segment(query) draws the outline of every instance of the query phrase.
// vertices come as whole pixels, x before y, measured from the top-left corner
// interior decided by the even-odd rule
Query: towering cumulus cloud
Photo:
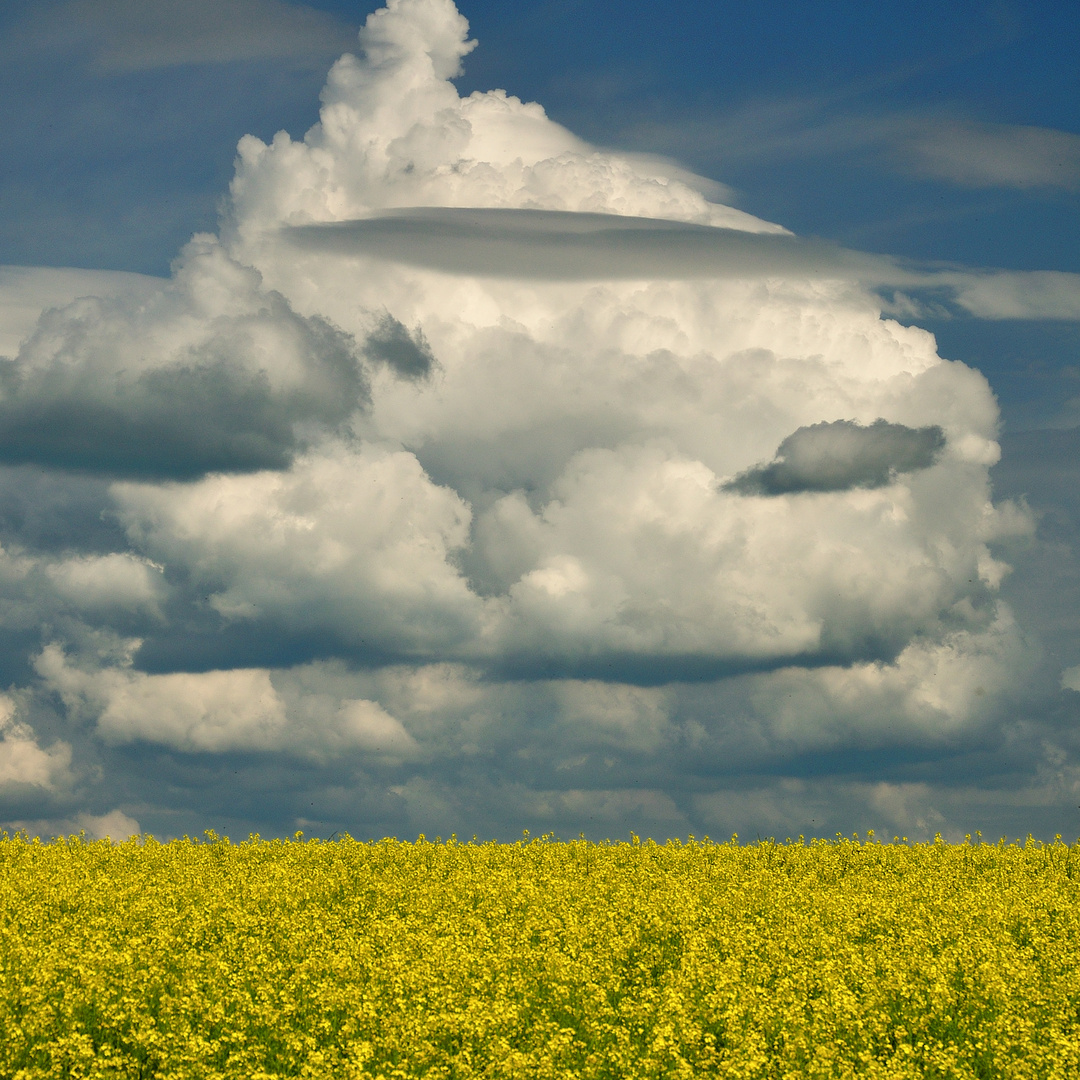
[[[999,723],[1031,656],[996,591],[1005,570],[986,545],[1027,525],[1022,511],[992,505],[987,470],[997,460],[995,398],[979,373],[939,358],[931,334],[884,319],[856,264],[796,241],[784,229],[708,199],[715,186],[665,163],[596,150],[528,104],[499,90],[460,97],[452,81],[474,44],[452,0],[389,0],[328,74],[320,121],[302,140],[243,138],[220,237],[197,236],[159,290],[49,310],[1,374],[0,459],[33,468],[97,472],[113,549],[67,556],[23,554],[27,568],[5,570],[3,588],[54,613],[33,655],[25,708],[47,698],[117,770],[138,759],[181,774],[195,758],[208,775],[236,776],[246,753],[280,777],[233,814],[279,828],[317,821],[368,831],[512,832],[524,825],[613,833],[635,824],[655,832],[746,826],[803,829],[825,782],[806,779],[831,759],[834,819],[909,829],[931,788],[868,782],[871,763],[892,747],[918,762],[964,747]],[[140,791],[147,819],[181,814]],[[103,584],[123,568],[128,595]]]

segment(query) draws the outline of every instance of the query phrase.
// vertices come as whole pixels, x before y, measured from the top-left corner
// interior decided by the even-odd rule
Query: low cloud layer
[[[908,830],[965,825],[962,794],[991,773],[1030,806],[1040,785],[1068,789],[1074,753],[1063,729],[1023,735],[1017,704],[1061,684],[1002,596],[1007,549],[1030,541],[1034,523],[1022,502],[994,501],[989,472],[999,457],[997,402],[981,374],[939,356],[932,334],[882,317],[880,267],[915,285],[943,277],[800,239],[713,199],[721,192],[655,160],[602,152],[502,90],[461,97],[451,81],[473,44],[451,0],[389,0],[329,74],[320,121],[302,140],[244,138],[219,236],[199,235],[181,252],[170,280],[96,297],[46,296],[0,370],[0,640],[9,643],[12,724],[2,751],[30,779],[5,803],[9,821],[181,833],[210,825],[225,830],[512,835],[523,827],[598,834],[766,828],[824,832],[840,821]]]
[[[732,110],[710,115],[684,115],[678,125],[636,124],[634,134],[656,144],[686,153],[693,145],[731,161],[764,164],[829,157],[839,160],[852,154],[863,165],[868,159],[890,171],[973,189],[1009,189],[1039,191],[1075,191],[1080,184],[1080,135],[1073,131],[1045,127],[979,121],[960,114],[942,114],[942,110],[848,111],[845,100],[862,96],[863,87],[849,86],[845,91],[798,97],[774,97],[748,102]]]

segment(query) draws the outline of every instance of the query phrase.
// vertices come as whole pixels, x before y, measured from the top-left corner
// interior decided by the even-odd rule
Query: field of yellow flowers
[[[72,838],[46,843],[2,834],[0,849],[0,1078],[151,1078],[465,1078],[812,1077],[1080,1078],[1080,844],[883,844],[859,839],[778,844],[524,841],[517,843],[262,841],[132,839],[120,845]]]

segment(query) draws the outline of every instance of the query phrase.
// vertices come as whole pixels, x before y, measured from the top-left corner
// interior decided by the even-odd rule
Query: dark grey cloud
[[[37,466],[0,466],[0,544],[9,547],[13,545],[51,554],[66,552],[105,553],[126,549],[127,541],[123,530],[113,514],[108,477],[74,475]]]
[[[142,371],[131,372],[101,359],[102,344],[84,349],[85,318],[54,313],[43,322],[43,334],[56,330],[67,335],[58,353],[43,365],[32,358],[0,359],[0,464],[30,464],[120,477],[189,479],[211,472],[239,472],[285,468],[306,443],[312,428],[334,428],[367,400],[367,385],[352,339],[321,318],[301,319],[279,298],[271,297],[260,316],[221,321],[209,338]],[[275,385],[264,369],[256,367],[260,336],[273,331],[289,345],[301,370],[299,376]],[[108,314],[100,304],[90,316],[106,325]]]
[[[349,642],[331,630],[319,629],[297,632],[273,623],[250,620],[242,624],[225,622],[212,611],[207,613],[196,605],[191,589],[178,597],[168,612],[170,622],[164,627],[154,627],[144,634],[141,645],[133,657],[134,669],[152,674],[165,674],[177,672],[205,672],[228,668],[268,667],[282,668],[313,661],[343,658],[360,670],[416,661],[408,653],[385,648],[379,641]]]
[[[774,496],[803,492],[824,492],[885,486],[899,474],[930,467],[945,444],[944,432],[935,425],[915,429],[879,419],[867,426],[846,420],[826,422],[799,428],[780,443],[773,461],[748,470],[726,485],[727,489],[750,495]]]
[[[429,344],[420,327],[413,333],[389,313],[384,313],[367,339],[364,346],[364,353],[373,362],[386,364],[401,377],[412,380],[421,380],[429,376],[436,362]]]
[[[902,631],[897,630],[894,640],[886,640],[881,636],[851,634],[846,641],[827,642],[823,648],[808,652],[795,652],[781,656],[761,658],[745,657],[729,658],[712,655],[654,655],[601,652],[591,655],[518,654],[502,658],[490,668],[490,677],[521,681],[577,679],[647,688],[668,687],[679,684],[710,684],[754,673],[767,673],[794,666],[807,670],[866,662],[893,662],[903,647]]]
[[[264,375],[243,376],[224,362],[195,368],[176,367],[148,373],[129,383],[97,395],[44,385],[45,379],[21,379],[10,365],[0,378],[12,395],[0,405],[0,460],[14,464],[30,463],[121,476],[191,478],[212,471],[243,471],[286,467],[297,444],[287,403],[275,399]]]

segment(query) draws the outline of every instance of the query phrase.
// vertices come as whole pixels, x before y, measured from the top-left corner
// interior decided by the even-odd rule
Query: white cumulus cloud
[[[206,604],[227,620],[267,620],[283,631],[322,632],[334,635],[341,647],[367,645],[394,653],[454,649],[473,635],[481,604],[449,557],[468,542],[470,509],[453,490],[433,484],[410,453],[367,446],[354,450],[330,443],[298,461],[289,472],[264,472],[248,477],[214,475],[197,483],[166,486],[123,484],[113,489],[133,543],[167,565],[184,568],[206,595]]]
[[[34,661],[39,674],[75,713],[91,716],[101,737],[112,745],[148,741],[188,752],[285,751],[304,756],[354,749],[399,757],[414,755],[418,745],[401,724],[375,701],[364,699],[337,699],[325,693],[305,693],[301,684],[279,675],[280,688],[266,669],[238,669],[152,675],[133,670],[124,656],[119,664],[75,666],[57,644],[49,644]]]
[[[69,782],[72,753],[70,745],[62,741],[57,741],[47,748],[41,748],[31,727],[16,718],[16,704],[8,695],[0,695],[0,792],[7,792],[11,787],[26,786],[50,790]]]
[[[79,829],[85,832],[90,839],[97,840],[108,839],[115,843],[119,843],[141,833],[139,822],[119,809],[115,809],[105,814],[99,815],[81,814],[76,817],[75,822]]]
[[[142,555],[181,571],[221,620],[277,635],[325,635],[331,651],[434,663],[451,659],[526,676],[572,676],[647,684],[747,670],[762,663],[891,662],[915,637],[936,641],[985,626],[998,578],[987,576],[990,509],[987,468],[995,459],[996,409],[985,379],[937,356],[932,336],[882,319],[874,297],[852,281],[749,274],[693,281],[652,269],[657,280],[579,283],[415,265],[389,249],[298,248],[281,226],[364,222],[391,209],[429,230],[408,208],[475,208],[474,214],[514,211],[513,228],[537,231],[531,213],[557,212],[573,233],[576,220],[722,227],[788,242],[778,227],[732,212],[674,176],[590,147],[547,118],[542,109],[493,91],[461,98],[450,80],[470,48],[465,21],[448,0],[391,0],[361,32],[361,56],[345,56],[331,71],[319,123],[302,142],[243,140],[224,241],[230,266],[248,266],[303,319],[323,318],[365,343],[368,357],[409,349],[371,373],[371,408],[353,415],[360,446],[328,442],[282,471],[172,485],[126,484],[113,488],[132,542]],[[847,436],[842,482],[804,481],[758,490],[736,479],[823,432]]]

